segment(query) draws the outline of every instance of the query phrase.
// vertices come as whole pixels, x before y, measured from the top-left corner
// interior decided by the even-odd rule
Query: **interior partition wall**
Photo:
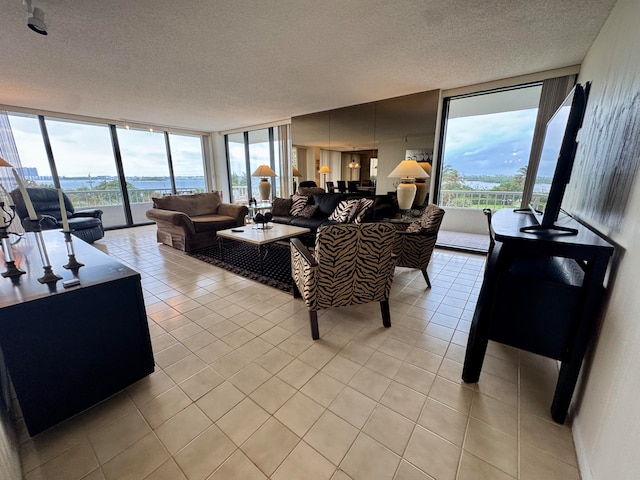
[[[71,199],[76,209],[97,208],[103,210],[103,223],[106,228],[117,228],[150,223],[145,216],[146,210],[152,207],[152,198],[170,194],[184,194],[208,191],[204,167],[204,135],[196,133],[171,132],[167,129],[137,128],[105,122],[84,121],[17,112],[7,112],[9,127],[14,138],[20,161],[22,175],[29,186],[61,187]]]

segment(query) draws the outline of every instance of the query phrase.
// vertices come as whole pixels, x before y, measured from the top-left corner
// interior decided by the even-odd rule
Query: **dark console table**
[[[478,382],[487,345],[489,339],[561,361],[561,366],[551,409],[552,418],[557,422],[564,423],[587,346],[594,332],[601,306],[604,291],[603,283],[608,263],[614,249],[610,243],[569,216],[562,214],[556,224],[578,230],[578,235],[554,232],[523,233],[519,230],[536,222],[530,214],[504,209],[493,214],[491,225],[495,246],[488,258],[484,277],[470,331],[462,377],[466,383]]]
[[[28,232],[13,249],[17,265],[27,272],[16,281],[0,277],[0,348],[30,435],[34,435],[105,399],[152,372],[154,363],[139,274],[77,238],[73,242],[77,259],[86,265],[74,273],[61,267],[68,262],[62,231],[46,231],[44,235],[53,271],[67,279],[79,278],[80,285],[65,289],[60,280],[52,288],[36,280],[44,273],[33,234]],[[5,271],[4,265],[0,258],[0,270]]]

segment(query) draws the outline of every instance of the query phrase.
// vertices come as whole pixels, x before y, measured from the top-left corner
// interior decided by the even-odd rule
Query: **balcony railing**
[[[522,192],[512,191],[484,191],[462,190],[441,190],[441,206],[470,208],[479,209],[489,208],[493,210],[504,208],[520,208],[522,200]],[[545,193],[534,193],[532,196],[532,205],[537,206],[543,201],[549,195]]]

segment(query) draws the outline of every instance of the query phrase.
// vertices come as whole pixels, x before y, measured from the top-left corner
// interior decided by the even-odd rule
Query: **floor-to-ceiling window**
[[[441,205],[472,208],[491,208],[520,207],[522,198],[542,87],[541,82],[536,84],[449,98],[445,102],[446,113],[444,140],[442,150],[438,200]]]
[[[264,165],[268,166],[276,173],[276,177],[268,177],[272,186],[271,197],[283,196],[283,183],[282,179],[283,159],[281,153],[281,148],[289,148],[288,144],[280,146],[281,141],[278,128],[272,127],[230,134],[225,135],[227,152],[227,158],[233,203],[246,203],[252,198],[259,200],[260,196],[258,186],[260,178],[251,176],[259,166]]]
[[[151,197],[174,193],[195,193],[207,190],[204,171],[203,135],[174,133],[151,128],[141,129],[118,127],[114,124],[81,121],[22,113],[8,112],[9,121],[23,169],[23,176],[33,186],[53,186],[58,183],[70,197],[76,209],[87,207],[103,209],[103,222],[106,228],[133,225],[148,222],[144,213],[152,204]],[[49,156],[47,152],[47,143],[51,147]]]

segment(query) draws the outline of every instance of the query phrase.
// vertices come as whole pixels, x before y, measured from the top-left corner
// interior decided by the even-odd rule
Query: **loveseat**
[[[171,195],[159,198],[152,198],[154,207],[146,212],[146,216],[157,224],[157,241],[183,251],[190,252],[213,245],[217,242],[216,231],[244,225],[245,216],[249,213],[246,206],[222,203],[222,193],[214,190],[214,192],[189,195]]]

